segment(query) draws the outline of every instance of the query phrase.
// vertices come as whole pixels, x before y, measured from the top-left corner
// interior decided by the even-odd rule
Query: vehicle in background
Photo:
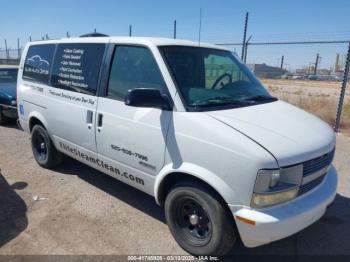
[[[17,111],[16,92],[17,77],[18,71],[18,67],[11,65],[0,65],[0,125],[4,124],[10,119],[17,119],[18,117]]]
[[[311,80],[326,81],[340,81],[342,80],[341,77],[334,75],[319,75],[311,74],[313,75],[308,75],[307,79]]]
[[[295,80],[301,80],[305,79],[305,76],[301,75],[293,75],[292,79]]]
[[[290,79],[294,76],[293,75],[292,73],[286,73],[281,76],[279,77],[282,79]]]

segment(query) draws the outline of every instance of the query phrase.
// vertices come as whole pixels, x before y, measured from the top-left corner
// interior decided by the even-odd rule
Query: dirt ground
[[[334,81],[322,81],[302,80],[280,79],[261,79],[262,83],[269,89],[271,93],[280,99],[292,104],[316,115],[334,127],[336,118],[342,82]],[[348,82],[343,105],[340,124],[340,131],[350,136],[350,82]]]
[[[160,254],[165,255],[186,254],[173,239],[164,220],[164,214],[151,197],[116,180],[69,158],[58,168],[51,171],[39,167],[34,160],[31,152],[29,136],[16,128],[14,124],[7,127],[0,127],[0,255],[61,255],[68,254],[73,255],[144,254]],[[350,154],[350,137],[339,135],[337,139],[337,149],[334,163],[339,173],[339,187],[335,201],[321,220],[299,233],[277,242],[253,249],[244,248],[240,242],[233,252],[237,254],[287,254],[291,255],[302,254],[350,254],[350,178],[349,174]]]

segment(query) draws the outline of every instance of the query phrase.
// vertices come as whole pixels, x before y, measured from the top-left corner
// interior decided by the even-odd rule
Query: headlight
[[[11,102],[11,106],[12,104],[13,106],[17,104],[16,100],[12,100]]]
[[[258,194],[254,193],[253,196],[253,202],[255,207],[265,207],[277,204],[278,203],[282,203],[292,199],[295,198],[298,192],[298,187],[296,187],[289,190],[281,192],[276,193],[262,194]]]
[[[304,166],[300,165],[279,169],[261,170],[258,172],[253,194],[252,201],[252,206],[260,208],[269,206],[284,202],[292,199],[296,197],[301,183],[303,171],[303,167]]]

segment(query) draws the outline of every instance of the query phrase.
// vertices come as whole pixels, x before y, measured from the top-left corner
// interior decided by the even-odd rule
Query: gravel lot
[[[0,255],[9,254],[96,254],[186,254],[173,239],[165,223],[162,209],[155,204],[153,198],[72,159],[66,159],[63,165],[52,171],[41,168],[36,164],[31,152],[29,136],[16,128],[16,124],[6,127],[0,127]],[[339,134],[337,138],[337,149],[334,163],[339,173],[339,181],[338,194],[334,203],[323,218],[310,227],[295,235],[280,241],[254,249],[246,249],[239,243],[235,252],[242,254],[350,254],[350,138]]]

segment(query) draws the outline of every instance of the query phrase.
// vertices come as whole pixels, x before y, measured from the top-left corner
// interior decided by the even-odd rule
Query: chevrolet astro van
[[[247,67],[229,50],[213,45],[174,39],[127,37],[89,37],[32,42],[26,45],[19,68],[17,87],[18,114],[22,128],[31,135],[32,151],[37,162],[41,167],[50,168],[60,163],[64,154],[69,156],[153,196],[158,204],[164,207],[166,220],[172,234],[180,246],[189,253],[196,255],[223,255],[234,251],[234,243],[239,237],[246,247],[256,247],[290,236],[320,219],[336,196],[337,174],[332,164],[335,148],[335,134],[328,125],[314,116],[272,96]]]

